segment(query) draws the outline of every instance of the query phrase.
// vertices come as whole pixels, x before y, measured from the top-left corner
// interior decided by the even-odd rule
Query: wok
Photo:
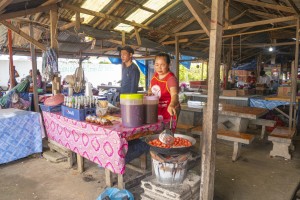
[[[174,134],[174,137],[180,137],[186,139],[190,141],[192,145],[189,147],[183,147],[167,148],[163,148],[150,145],[149,142],[155,139],[157,139],[159,138],[159,134],[154,134],[156,135],[151,135],[145,138],[145,142],[150,146],[150,150],[154,151],[157,153],[167,155],[176,155],[185,153],[189,152],[191,148],[196,142],[197,141],[193,138],[192,137],[181,134]]]

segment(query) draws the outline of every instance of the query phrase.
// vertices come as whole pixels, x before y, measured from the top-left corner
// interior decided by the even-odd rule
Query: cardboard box
[[[249,91],[244,89],[238,89],[237,92],[237,96],[245,96],[249,95]]]
[[[223,96],[228,96],[235,97],[239,94],[237,94],[237,90],[223,90]]]
[[[291,96],[291,87],[289,86],[280,86],[282,87],[278,87],[278,96]]]

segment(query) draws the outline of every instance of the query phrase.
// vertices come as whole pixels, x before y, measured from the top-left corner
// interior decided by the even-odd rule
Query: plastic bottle
[[[145,119],[145,123],[151,124],[152,123],[156,123],[158,120],[158,106],[159,100],[158,96],[144,96],[143,101],[144,109]]]

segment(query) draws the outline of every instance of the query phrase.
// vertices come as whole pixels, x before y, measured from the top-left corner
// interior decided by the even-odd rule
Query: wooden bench
[[[262,126],[261,135],[261,137],[259,138],[263,139],[265,138],[266,130],[266,126],[270,127],[274,127],[276,123],[277,122],[273,120],[259,119],[251,119],[253,120],[249,120],[249,125],[258,125]]]
[[[176,131],[187,133],[191,133],[192,129],[196,126],[191,125],[183,124],[178,123],[176,127]]]
[[[291,154],[290,156],[289,150],[294,150],[294,146],[292,143],[292,139],[295,133],[295,131],[294,129],[290,129],[287,127],[276,127],[268,137],[268,140],[273,142],[273,149],[271,150],[270,155],[272,157],[276,156],[280,156],[285,158],[287,159],[291,159]]]
[[[234,143],[233,150],[232,161],[236,161],[239,158],[240,154],[241,144],[251,144],[255,137],[255,136],[250,134],[237,132],[226,130],[218,130],[217,137],[219,139],[225,140],[227,141],[231,141]],[[197,128],[192,129],[191,133],[193,134],[200,135],[202,134],[202,127],[200,126],[195,127]]]
[[[54,141],[55,140],[48,139],[48,145],[50,149],[50,151],[54,152],[55,151],[67,157],[68,163],[68,167],[71,168],[72,168],[74,161],[73,157],[74,153],[69,149],[68,149],[65,147]]]

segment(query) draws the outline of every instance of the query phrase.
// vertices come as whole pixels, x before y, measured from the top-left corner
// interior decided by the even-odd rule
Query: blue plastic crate
[[[61,106],[62,111],[62,115],[68,118],[80,121],[84,121],[85,119],[85,109],[77,109],[64,106]]]
[[[96,109],[94,108],[78,109],[67,107],[62,105],[61,107],[62,111],[62,115],[68,118],[80,121],[85,121],[86,116],[89,115],[95,115],[96,111]]]
[[[46,106],[42,104],[39,104],[42,111],[51,112],[61,112],[61,105],[53,106]]]

